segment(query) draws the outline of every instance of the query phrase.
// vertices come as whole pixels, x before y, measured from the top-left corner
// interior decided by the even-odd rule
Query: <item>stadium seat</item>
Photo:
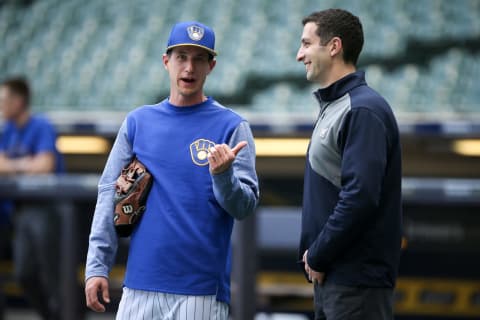
[[[310,12],[331,7],[345,8],[362,18],[365,35],[365,46],[361,59],[370,84],[389,99],[397,112],[407,114],[439,112],[478,113],[475,106],[479,100],[476,79],[479,72],[479,53],[466,51],[461,47],[445,52],[435,52],[425,61],[411,56],[407,49],[409,41],[441,44],[447,40],[479,38],[480,34],[480,2],[473,0],[459,2],[430,0],[420,1],[354,1],[342,0],[262,1],[207,0],[202,2],[190,0],[174,4],[167,0],[134,2],[121,0],[115,2],[43,0],[33,2],[28,6],[19,6],[9,1],[0,7],[0,35],[3,41],[0,57],[1,77],[23,73],[30,78],[36,93],[34,103],[37,110],[66,109],[84,110],[97,108],[124,111],[143,103],[151,103],[168,94],[168,78],[161,59],[171,25],[178,20],[199,20],[215,28],[217,49],[219,53],[217,66],[206,85],[208,95],[223,97],[243,96],[242,101],[252,101],[247,109],[264,111],[274,107],[286,113],[311,111],[311,87],[299,90],[296,82],[304,77],[304,68],[294,60],[300,43],[302,17]],[[262,91],[249,89],[258,80],[270,82],[272,86]],[[383,62],[388,60],[405,61],[393,67]]]

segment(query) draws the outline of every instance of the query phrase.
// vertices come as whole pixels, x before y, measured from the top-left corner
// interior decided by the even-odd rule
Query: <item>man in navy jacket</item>
[[[315,301],[315,319],[370,319],[393,319],[392,301],[399,260],[401,243],[401,152],[398,128],[393,112],[385,100],[367,85],[363,72],[357,71],[356,64],[363,45],[363,29],[358,18],[345,10],[330,9],[310,14],[303,21],[304,28],[297,60],[304,63],[308,80],[319,84],[320,88],[314,94],[320,105],[320,113],[312,135],[307,157],[305,172],[301,237],[299,255],[308,279],[314,283]]]

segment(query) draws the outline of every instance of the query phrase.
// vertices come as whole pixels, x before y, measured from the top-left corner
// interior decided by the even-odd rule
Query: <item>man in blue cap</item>
[[[230,240],[234,219],[242,219],[254,212],[259,196],[257,176],[255,170],[255,147],[249,124],[240,116],[203,93],[203,86],[208,75],[215,68],[214,30],[198,22],[183,22],[173,26],[162,62],[170,77],[170,96],[158,104],[140,107],[129,113],[121,126],[99,183],[98,199],[91,230],[86,269],[86,303],[93,311],[105,312],[104,302],[109,303],[109,290],[108,275],[115,258],[117,242],[113,221],[115,182],[122,168],[135,156],[146,166],[153,176],[153,184],[146,203],[146,211],[132,232],[123,292],[116,319],[228,319],[230,295]]]

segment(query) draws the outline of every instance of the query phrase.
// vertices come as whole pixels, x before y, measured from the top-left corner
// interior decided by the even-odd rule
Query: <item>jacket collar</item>
[[[315,97],[320,103],[320,104],[333,101],[343,96],[354,88],[362,85],[366,85],[365,76],[365,71],[357,71],[347,75],[333,83],[329,86],[325,88],[321,88],[314,92]]]

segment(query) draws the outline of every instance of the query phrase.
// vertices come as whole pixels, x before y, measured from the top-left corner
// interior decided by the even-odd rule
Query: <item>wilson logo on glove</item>
[[[134,226],[139,220],[145,210],[145,205],[152,183],[152,177],[144,165],[136,158],[132,162],[122,169],[121,173],[116,182],[116,191],[114,201],[115,206],[114,213],[114,223],[117,234],[121,237],[127,237],[131,235]]]
[[[132,205],[128,204],[129,205],[124,205],[122,208],[123,213],[129,215],[133,213],[134,211],[134,209]]]

